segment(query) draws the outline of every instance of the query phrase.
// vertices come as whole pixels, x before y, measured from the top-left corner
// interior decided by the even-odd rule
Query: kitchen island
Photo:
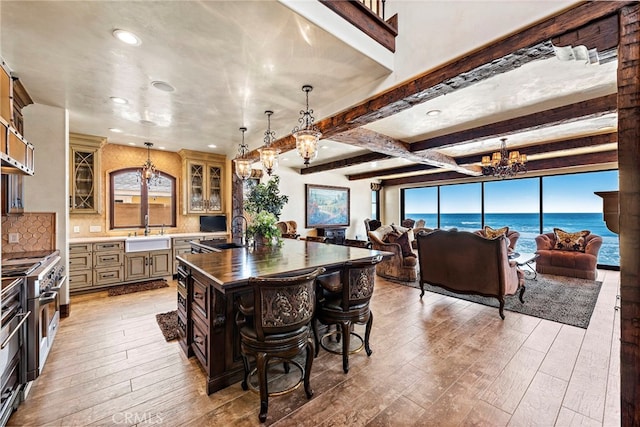
[[[244,247],[227,249],[208,253],[178,255],[178,324],[180,345],[188,357],[196,355],[207,376],[207,393],[211,394],[242,379],[243,371],[239,332],[234,319],[240,298],[249,298],[251,294],[247,279],[254,276],[273,276],[306,272],[322,266],[327,270],[325,274],[338,270],[345,262],[370,259],[376,255],[391,256],[392,253],[353,247],[288,239],[284,239],[282,246]]]

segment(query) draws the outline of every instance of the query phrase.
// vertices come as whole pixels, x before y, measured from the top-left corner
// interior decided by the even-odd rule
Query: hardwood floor
[[[619,391],[619,316],[615,308],[620,273],[600,270],[598,278],[603,284],[591,322],[586,330],[508,311],[503,322],[496,309],[428,292],[420,301],[419,290],[377,278],[372,307],[375,316],[371,338],[373,353],[369,359],[363,351],[350,357],[350,373],[342,373],[341,357],[322,350],[314,362],[311,382],[315,395],[308,401],[302,388],[283,396],[271,398],[266,425],[283,426],[409,426],[413,425],[446,426],[480,425],[609,426],[620,424]],[[194,357],[187,360],[176,341],[166,343],[156,323],[155,314],[176,308],[176,291],[174,282],[170,288],[108,298],[105,291],[72,297],[71,316],[63,320],[43,374],[34,382],[27,399],[11,417],[9,426],[33,425],[134,425],[189,426],[258,425],[259,400],[257,394],[242,390],[239,383],[208,396],[205,392],[205,378]]]

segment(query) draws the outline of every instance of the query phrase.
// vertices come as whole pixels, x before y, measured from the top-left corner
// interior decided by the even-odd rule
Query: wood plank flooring
[[[371,358],[363,352],[350,356],[350,373],[342,373],[341,357],[322,350],[314,362],[311,382],[315,395],[307,401],[302,388],[283,396],[270,398],[267,426],[456,426],[479,425],[495,426],[550,425],[565,426],[619,426],[619,315],[615,309],[620,273],[600,270],[598,278],[603,284],[591,322],[587,330],[506,311],[506,320],[500,320],[497,309],[427,292],[421,301],[417,289],[378,279],[372,305],[374,315]],[[205,377],[194,358],[187,359],[176,341],[166,343],[155,321],[155,314],[176,309],[176,283],[167,288],[108,298],[105,291],[71,297],[71,316],[63,320],[43,374],[33,384],[27,399],[10,418],[9,425],[66,426],[77,425],[242,426],[258,425],[259,399],[256,393],[242,391],[239,383],[208,396],[205,391]]]

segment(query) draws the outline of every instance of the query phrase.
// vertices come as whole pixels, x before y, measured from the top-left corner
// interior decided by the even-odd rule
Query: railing
[[[386,0],[357,0],[364,5],[384,21],[385,19],[385,4]]]

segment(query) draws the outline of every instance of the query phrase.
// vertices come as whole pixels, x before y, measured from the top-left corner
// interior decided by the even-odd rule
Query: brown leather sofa
[[[519,299],[523,302],[524,286],[524,273],[517,268],[516,263],[508,260],[508,240],[505,236],[495,239],[487,239],[471,232],[450,230],[436,230],[430,233],[419,233],[417,238],[420,273],[421,298],[424,294],[424,283],[443,288],[455,293],[474,294],[497,298],[500,304],[499,311],[500,316],[504,319],[503,309],[506,295],[513,295],[520,289]]]
[[[571,251],[555,249],[556,245],[556,240],[555,233],[551,232],[540,235],[536,237],[537,252],[536,265],[536,272],[543,274],[550,274],[595,280],[597,275],[597,261],[598,253],[602,244],[602,239],[599,235],[589,234],[584,238],[585,242],[584,252],[578,251]]]
[[[386,235],[393,231],[392,226],[384,226],[368,232],[368,236],[374,250],[393,252],[393,256],[384,259],[376,265],[376,274],[382,277],[402,281],[417,281],[417,256],[404,256],[400,244],[396,243],[389,243],[385,242]]]

